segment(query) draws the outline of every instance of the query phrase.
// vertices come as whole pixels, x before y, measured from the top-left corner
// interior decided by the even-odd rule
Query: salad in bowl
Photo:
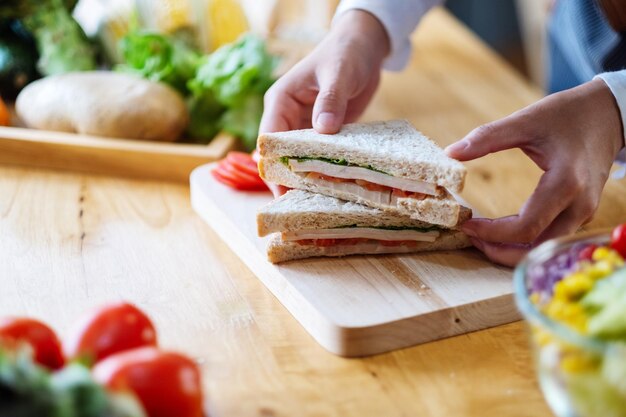
[[[515,291],[517,304],[530,325],[531,341],[541,386],[547,401],[558,417],[626,417],[626,223],[609,233],[582,234],[546,242],[529,253],[515,270]]]

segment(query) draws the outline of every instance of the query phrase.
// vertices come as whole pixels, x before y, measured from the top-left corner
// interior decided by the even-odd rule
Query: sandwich
[[[288,187],[319,193],[362,204],[421,221],[450,228],[458,224],[462,208],[450,192],[459,193],[463,188],[466,171],[461,163],[446,156],[442,149],[404,120],[381,122],[346,124],[339,133],[332,135],[319,134],[312,129],[298,130],[260,135],[258,143],[260,153],[259,172],[264,180]]]
[[[469,238],[461,231],[427,223],[404,216],[398,216],[385,211],[323,195],[300,190],[292,190],[260,209],[257,214],[258,235],[262,237],[274,233],[268,244],[267,253],[270,262],[275,263],[312,257],[335,257],[362,254],[393,254],[440,250],[453,250],[471,246]],[[464,208],[461,212],[461,222],[471,217],[471,210]]]

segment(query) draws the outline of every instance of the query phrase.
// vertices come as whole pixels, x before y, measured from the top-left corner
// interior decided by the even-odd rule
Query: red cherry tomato
[[[114,355],[99,363],[93,369],[93,375],[95,380],[113,391],[122,392],[130,392],[136,395],[149,417],[203,417],[203,401],[200,372],[196,364],[190,359],[177,353],[163,352],[151,347],[145,347],[124,352]]]
[[[626,222],[616,227],[613,231],[611,237],[611,247],[621,254],[622,257],[626,257]]]
[[[102,307],[85,316],[73,329],[64,344],[65,351],[67,358],[86,360],[90,363],[95,363],[113,354],[143,346],[157,346],[156,330],[147,315],[131,304],[123,302],[119,302]]]
[[[61,368],[65,362],[62,352],[61,344],[58,338],[52,329],[43,323],[33,319],[25,318],[0,318],[0,345],[13,345],[18,346],[21,342],[26,343],[32,347],[33,351],[33,358],[37,363],[54,370]]]

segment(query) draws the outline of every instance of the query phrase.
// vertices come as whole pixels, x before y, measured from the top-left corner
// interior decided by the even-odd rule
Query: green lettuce
[[[255,148],[258,129],[263,110],[263,95],[274,81],[272,74],[276,61],[268,52],[262,39],[250,34],[245,34],[234,43],[223,46],[210,55],[204,58],[197,71],[196,75],[187,85],[194,99],[201,102],[207,94],[212,97],[225,108],[217,125],[223,130],[241,138],[246,149],[251,150]],[[197,121],[196,126],[214,123],[206,119]]]
[[[279,158],[283,164],[288,166],[290,158],[301,162],[303,161],[316,160],[324,162],[335,165],[357,167],[364,168],[369,170],[387,175],[392,175],[386,172],[375,168],[370,165],[362,165],[350,163],[345,159],[336,159],[321,157],[300,157],[284,156]]]
[[[169,85],[177,90],[183,95],[188,95],[187,82],[195,76],[200,57],[198,53],[183,39],[151,32],[133,31],[121,39],[119,47],[124,62],[115,68],[120,71],[134,73],[152,81],[161,82]]]

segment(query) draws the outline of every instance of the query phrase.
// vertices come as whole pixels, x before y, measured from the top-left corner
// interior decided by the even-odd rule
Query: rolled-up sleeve
[[[334,20],[336,21],[339,16],[349,10],[358,9],[366,11],[372,14],[380,21],[387,31],[390,40],[391,51],[384,63],[384,68],[393,71],[400,71],[406,66],[411,54],[411,46],[410,37],[425,13],[435,5],[440,4],[443,0],[342,0],[337,9]]]
[[[620,110],[623,132],[626,132],[626,69],[619,71],[602,73],[595,76],[594,79],[602,79],[606,84],[614,96],[619,109]],[[622,149],[616,161],[622,165],[626,165],[626,150]],[[626,171],[623,169],[615,176],[622,177],[626,176]],[[624,135],[624,143],[626,146],[626,133]]]

